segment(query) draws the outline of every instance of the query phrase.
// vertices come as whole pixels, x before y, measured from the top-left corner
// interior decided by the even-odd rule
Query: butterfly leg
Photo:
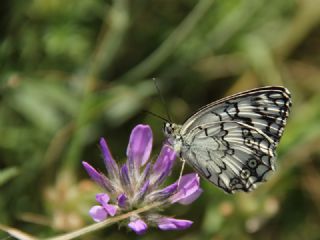
[[[178,182],[178,186],[179,188],[180,181],[184,170],[185,164],[185,159],[181,158],[180,159],[182,162],[182,164],[179,176]]]

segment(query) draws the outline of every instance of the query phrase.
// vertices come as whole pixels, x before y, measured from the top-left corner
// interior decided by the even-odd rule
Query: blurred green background
[[[320,0],[116,0],[43,0],[15,1],[3,0],[0,9],[0,223],[17,228],[39,237],[52,236],[93,223],[87,213],[98,190],[81,167],[81,161],[86,160],[96,167],[103,169],[98,143],[100,136],[106,137],[113,154],[118,161],[124,161],[126,147],[131,129],[139,123],[150,124],[154,133],[154,157],[159,151],[163,141],[162,122],[143,111],[147,110],[165,116],[166,112],[151,79],[155,76],[175,123],[182,123],[190,114],[203,105],[230,94],[260,86],[273,85],[283,85],[291,90],[293,98],[293,106],[290,118],[278,150],[278,169],[268,182],[249,194],[228,195],[203,180],[201,184],[205,192],[190,206],[176,206],[165,210],[166,214],[195,221],[191,229],[179,232],[162,232],[156,229],[149,229],[148,233],[139,239],[283,239],[320,239],[320,59]],[[138,239],[135,235],[124,228],[112,227],[84,236],[83,239]],[[176,180],[180,169],[178,161],[170,181]],[[0,239],[6,239],[7,234],[0,231]]]

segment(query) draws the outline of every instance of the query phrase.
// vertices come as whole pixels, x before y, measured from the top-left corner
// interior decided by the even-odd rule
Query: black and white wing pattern
[[[171,129],[173,131],[166,132],[169,138],[169,142],[178,153],[183,160],[190,165],[202,176],[222,189],[226,192],[231,193],[238,190],[247,192],[253,190],[259,182],[266,181],[267,175],[275,169],[276,148],[282,135],[289,113],[291,105],[291,100],[289,91],[285,88],[281,87],[264,87],[236,94],[222,99],[207,105],[194,114],[182,125],[176,125],[177,130]],[[171,124],[171,128],[176,124]]]

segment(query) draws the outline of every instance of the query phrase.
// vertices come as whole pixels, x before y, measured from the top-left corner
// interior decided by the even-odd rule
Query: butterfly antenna
[[[172,122],[172,121],[169,111],[168,106],[162,94],[161,93],[160,89],[157,83],[156,78],[152,78],[152,79],[154,82],[154,84],[157,90],[158,94],[160,97],[162,103],[166,111],[167,116],[169,120],[169,121],[166,122]]]
[[[151,112],[147,110],[145,110],[143,111],[149,114],[162,120],[166,122],[169,122],[169,120],[155,113]]]

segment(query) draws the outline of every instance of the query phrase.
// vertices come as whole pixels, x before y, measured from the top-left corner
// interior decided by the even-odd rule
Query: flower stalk
[[[160,204],[158,203],[154,203],[132,211],[119,215],[112,217],[110,217],[104,221],[95,223],[79,229],[68,233],[53,237],[45,238],[40,238],[43,240],[71,240],[96,231],[110,226],[114,224],[124,220],[141,213],[152,210],[154,208],[158,208]],[[0,229],[16,239],[21,240],[38,240],[41,239],[31,235],[20,230],[9,227],[3,226],[5,225],[0,225]]]
[[[95,223],[75,231],[69,233],[54,237],[45,239],[46,240],[67,240],[74,239],[76,238],[95,231],[108,227],[114,224],[122,221],[138,214],[152,210],[152,209],[160,207],[162,205],[159,203],[155,203],[153,204],[147,205],[143,207],[123,214],[108,218],[104,221]]]

